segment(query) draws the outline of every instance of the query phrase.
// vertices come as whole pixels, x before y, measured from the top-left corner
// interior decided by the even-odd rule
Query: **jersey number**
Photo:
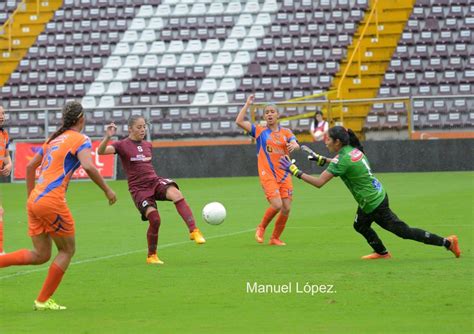
[[[366,159],[364,158],[366,157],[362,158],[362,162],[365,166],[367,169],[369,175],[372,176],[374,175],[372,173],[370,167]]]
[[[58,147],[60,146],[52,146],[47,150],[43,164],[41,168],[41,171],[45,171],[47,169],[51,166],[53,160],[52,153],[60,148]]]

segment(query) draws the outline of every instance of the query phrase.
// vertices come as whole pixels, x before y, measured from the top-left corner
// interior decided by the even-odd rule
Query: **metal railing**
[[[378,41],[379,37],[378,26],[378,9],[377,11],[378,0],[374,0],[373,5],[368,17],[357,42],[351,55],[347,63],[336,90],[337,94],[337,99],[340,99],[341,95],[341,88],[345,78],[346,78],[347,74],[357,52],[358,62],[358,77],[360,82],[362,76],[361,63],[361,59],[362,57],[360,51],[360,47],[361,43],[365,36],[366,30],[367,32],[368,27],[372,21],[372,18],[375,14],[376,34],[376,40]]]

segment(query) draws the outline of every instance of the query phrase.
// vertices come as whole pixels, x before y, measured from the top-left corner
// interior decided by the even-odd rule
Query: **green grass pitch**
[[[254,240],[254,230],[267,206],[257,178],[183,179],[177,180],[208,242],[200,247],[189,240],[187,230],[170,202],[158,202],[162,220],[159,244],[159,257],[166,262],[163,266],[146,265],[146,224],[141,222],[124,181],[111,182],[120,200],[110,208],[101,191],[88,181],[70,184],[68,202],[76,221],[77,252],[54,298],[69,308],[63,312],[33,312],[32,306],[46,274],[48,265],[0,268],[0,333],[217,333],[260,333],[267,332],[296,333],[473,333],[473,220],[474,173],[469,172],[378,174],[389,194],[392,209],[409,224],[444,236],[455,233],[459,236],[462,256],[459,260],[442,248],[400,239],[376,226],[377,231],[394,257],[389,261],[363,261],[358,258],[370,252],[365,240],[351,228],[357,205],[341,180],[334,180],[320,190],[296,180],[292,212],[282,239],[288,243],[286,247],[259,245]],[[31,246],[26,231],[25,184],[2,184],[5,213],[5,247],[8,251]],[[224,204],[228,212],[226,221],[220,226],[205,225],[201,218],[201,208],[208,202],[217,200]],[[291,293],[251,293],[246,286],[254,283],[275,285],[292,284]],[[332,288],[333,293],[304,293],[305,284]],[[303,294],[296,291],[297,283]]]

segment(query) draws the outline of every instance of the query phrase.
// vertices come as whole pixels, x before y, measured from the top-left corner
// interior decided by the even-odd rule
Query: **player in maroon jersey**
[[[107,125],[105,135],[98,149],[99,155],[118,154],[127,177],[130,194],[137,208],[141,213],[143,221],[149,220],[149,227],[147,232],[148,250],[147,264],[160,264],[164,263],[157,256],[158,233],[161,221],[157,208],[156,201],[173,201],[179,214],[187,225],[190,232],[190,239],[199,244],[204,244],[205,240],[201,232],[196,226],[194,217],[176,182],[170,179],[158,176],[153,168],[152,159],[152,144],[144,140],[146,133],[146,122],[143,116],[131,116],[128,121],[129,137],[115,142],[108,146],[109,139],[115,134],[117,128],[114,123]]]

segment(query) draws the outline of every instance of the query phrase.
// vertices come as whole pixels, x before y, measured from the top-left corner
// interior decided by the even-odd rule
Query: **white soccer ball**
[[[203,210],[202,211],[202,216],[204,220],[204,221],[212,225],[218,225],[222,223],[226,217],[226,210],[224,206],[220,203],[218,202],[211,202],[204,206]]]

